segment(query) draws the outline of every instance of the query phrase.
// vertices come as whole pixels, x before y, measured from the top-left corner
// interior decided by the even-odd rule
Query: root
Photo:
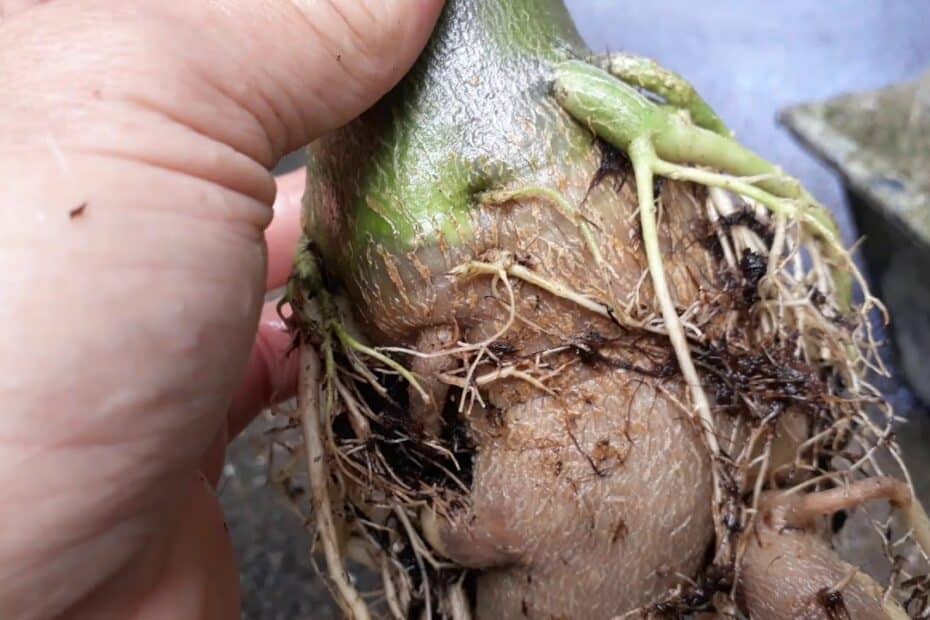
[[[407,616],[405,610],[407,606],[401,603],[390,569],[390,560],[387,555],[383,555],[381,562],[381,578],[385,593],[385,599],[389,610],[396,620],[406,620]]]
[[[301,417],[313,505],[316,512],[316,528],[319,539],[323,547],[329,578],[339,594],[338,598],[349,618],[356,620],[367,620],[371,617],[366,604],[350,581],[346,571],[332,512],[326,467],[326,456],[321,438],[320,362],[317,353],[308,346],[302,346],[300,352],[300,399]]]
[[[526,382],[541,391],[550,395],[557,395],[554,391],[548,388],[542,380],[538,379],[527,372],[520,370],[513,366],[499,368],[482,376],[475,377],[470,380],[456,377],[446,374],[441,374],[440,379],[446,383],[464,389],[468,388],[473,385],[478,387],[482,387],[499,380],[509,378],[514,378]]]
[[[728,190],[755,201],[763,205],[777,215],[792,220],[800,221],[810,227],[817,236],[821,238],[829,249],[831,256],[840,263],[833,268],[833,277],[837,287],[837,295],[840,299],[851,300],[852,292],[852,284],[848,273],[854,274],[862,286],[865,282],[853,260],[843,247],[836,226],[823,207],[815,204],[812,200],[800,202],[773,194],[758,187],[753,183],[770,177],[741,178],[678,165],[663,161],[652,154],[651,169],[657,174],[676,180],[689,181],[707,186]]]
[[[452,270],[453,275],[466,277],[485,274],[505,274],[533,285],[559,298],[567,300],[588,311],[628,329],[641,329],[663,335],[667,334],[664,329],[650,326],[646,322],[637,321],[624,312],[604,301],[594,299],[560,282],[540,275],[518,261],[517,257],[508,252],[497,252],[493,262],[471,261]]]
[[[330,323],[332,329],[339,339],[346,351],[354,352],[369,356],[395,372],[407,381],[418,393],[425,403],[430,403],[432,399],[411,372],[399,363],[374,348],[364,345],[350,335],[337,320]],[[375,380],[372,384],[382,390],[380,383]],[[366,368],[362,365],[358,364],[357,367]]]
[[[534,186],[529,186],[516,189],[496,190],[485,192],[478,196],[479,202],[489,205],[494,205],[522,199],[532,199],[541,200],[550,204],[561,214],[577,226],[597,266],[604,265],[604,259],[596,239],[591,225],[575,207],[571,205],[561,193],[551,188]]]
[[[563,108],[600,138],[628,154],[635,172],[641,230],[649,273],[663,321],[656,331],[667,335],[692,402],[684,408],[700,427],[713,465],[714,484],[713,511],[717,539],[714,565],[733,568],[732,590],[714,604],[726,606],[734,597],[741,559],[748,540],[739,533],[752,530],[763,495],[781,487],[782,496],[796,496],[792,519],[800,526],[820,514],[884,497],[901,513],[909,530],[901,542],[917,550],[926,562],[930,557],[930,520],[914,496],[910,478],[891,433],[894,415],[865,377],[866,373],[886,374],[870,325],[875,310],[887,319],[885,308],[873,297],[828,211],[795,180],[736,142],[726,128],[683,79],[643,59],[619,55],[600,63],[612,75],[574,60],[557,67],[553,93]],[[659,241],[659,223],[653,192],[653,175],[709,187],[706,213],[725,273],[722,278],[744,288],[743,303],[720,309],[728,315],[722,323],[694,321],[689,315],[708,317],[693,305],[682,313],[671,296]],[[793,462],[775,462],[771,459],[776,420],[790,407],[807,414],[810,436],[799,442]],[[749,434],[749,441],[734,459],[723,452],[714,419],[722,408],[748,416],[733,429],[728,445],[738,441],[738,428]],[[892,563],[899,593],[915,584],[898,566],[899,551],[885,551]],[[923,614],[930,599],[929,586],[907,599]],[[678,110],[661,107],[643,96],[630,85],[658,94]],[[888,477],[884,471],[889,457],[903,480]],[[889,598],[885,607],[893,618],[904,612]],[[864,300],[855,308],[852,295],[856,284]],[[738,490],[750,491],[748,503]]]
[[[471,620],[472,616],[467,598],[461,580],[450,586],[448,599],[449,603],[449,614],[453,620]]]
[[[661,310],[668,336],[675,353],[683,378],[689,389],[693,405],[697,411],[698,423],[711,456],[714,484],[713,515],[719,541],[724,539],[723,522],[720,512],[723,502],[721,483],[719,478],[718,465],[721,455],[709,402],[691,356],[689,345],[666,280],[656,225],[656,216],[653,192],[653,181],[650,163],[654,153],[648,141],[644,140],[632,143],[630,153],[636,178],[643,242],[656,297]]]
[[[923,549],[927,551],[927,543],[930,539],[930,522],[921,504],[914,496],[910,485],[898,479],[887,477],[873,477],[857,481],[851,484],[799,496],[791,502],[784,516],[784,521],[787,526],[797,528],[806,528],[811,526],[817,517],[833,514],[840,511],[855,508],[870,501],[883,499],[888,501],[899,510],[909,530]],[[776,504],[784,500],[777,498],[773,500]]]

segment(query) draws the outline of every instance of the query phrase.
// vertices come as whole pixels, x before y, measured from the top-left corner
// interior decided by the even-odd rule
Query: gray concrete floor
[[[626,51],[653,57],[691,80],[745,143],[801,179],[819,199],[833,209],[849,239],[857,235],[835,176],[795,145],[775,121],[777,110],[793,103],[828,97],[841,92],[870,89],[915,76],[930,66],[930,41],[924,24],[930,23],[930,2],[919,0],[783,0],[778,2],[728,0],[624,2],[616,0],[567,0],[583,34],[594,51]],[[242,566],[242,580],[245,598],[243,616],[246,620],[282,620],[335,617],[326,593],[314,576],[307,557],[308,540],[297,517],[286,509],[277,492],[266,487],[258,432],[254,432],[232,445],[230,475],[221,494]],[[927,478],[925,450],[930,434],[926,412],[894,381],[887,387],[899,410],[913,420],[902,436],[908,444],[909,459],[922,480]]]

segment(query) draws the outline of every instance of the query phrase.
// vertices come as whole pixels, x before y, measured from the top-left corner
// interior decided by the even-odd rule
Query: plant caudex
[[[506,250],[476,257],[454,268],[450,275],[459,279],[492,278],[492,290],[509,310],[500,330],[479,342],[453,342],[434,351],[369,346],[354,330],[325,284],[319,259],[309,245],[301,249],[286,298],[302,340],[301,412],[316,528],[332,584],[345,611],[357,620],[370,617],[369,606],[346,573],[345,557],[353,553],[382,572],[385,603],[393,616],[403,617],[416,597],[428,617],[436,612],[455,618],[469,618],[461,571],[430,548],[430,503],[379,454],[367,464],[351,456],[372,441],[382,415],[371,402],[392,399],[384,378],[405,383],[423,407],[438,409],[436,392],[399,359],[433,360],[456,355],[466,360],[459,369],[443,367],[437,376],[445,385],[461,390],[460,412],[482,401],[480,387],[505,379],[520,381],[541,392],[553,393],[547,382],[561,371],[544,360],[554,349],[518,363],[501,363],[494,345],[517,323],[529,321],[518,314],[513,282],[521,281],[616,325],[667,339],[688,392],[680,406],[696,423],[712,461],[716,565],[738,565],[749,543],[736,533],[747,530],[766,505],[785,506],[785,524],[804,528],[815,515],[831,513],[875,499],[885,499],[900,508],[913,537],[926,552],[930,547],[930,525],[908,482],[885,477],[874,453],[882,446],[901,459],[890,438],[890,410],[883,425],[861,410],[863,403],[878,402],[878,395],[862,378],[862,371],[877,364],[867,314],[881,305],[870,296],[830,216],[795,179],[739,144],[716,114],[686,81],[649,60],[627,55],[613,55],[602,59],[564,61],[554,66],[550,94],[574,120],[629,158],[635,180],[642,245],[660,317],[636,317],[632,305],[582,292],[565,283],[543,275]],[[851,397],[823,396],[837,411],[819,434],[806,439],[780,464],[774,454],[771,417],[763,415],[740,455],[725,455],[712,401],[707,394],[707,376],[716,372],[714,351],[692,318],[694,311],[677,308],[666,277],[667,267],[660,242],[661,206],[653,190],[657,177],[708,187],[707,216],[711,222],[736,222],[736,199],[775,230],[765,244],[751,228],[736,223],[717,232],[723,262],[737,270],[743,257],[762,257],[757,315],[760,332],[796,342],[798,358],[831,368]],[[492,188],[476,193],[475,201],[488,207],[526,199],[543,203],[575,225],[594,263],[604,265],[598,228],[556,188],[529,185]],[[802,461],[813,450],[822,462],[825,453],[818,442],[833,441],[854,427],[861,429],[862,454],[836,471],[807,467],[814,474],[788,490],[763,491],[765,484],[785,463]],[[394,539],[402,539],[422,577],[414,584],[395,556],[370,551],[389,548]],[[432,455],[453,481],[459,481],[453,459],[442,460],[449,447],[427,437],[418,450]],[[865,334],[850,333],[854,279],[866,294],[858,309]],[[355,505],[358,528],[339,523],[332,506],[347,503]],[[355,439],[350,445],[340,444],[332,420],[344,413]],[[907,617],[903,607],[890,596],[882,596],[882,605],[888,617]],[[749,486],[751,498],[747,510],[732,510],[741,492],[733,486]],[[430,586],[425,576],[444,569],[460,576]],[[717,611],[728,612],[727,602],[716,600]],[[732,482],[738,468],[745,484]],[[374,469],[381,472],[379,484],[373,486]],[[423,509],[427,513],[420,524],[413,522]],[[363,499],[353,485],[371,492]],[[727,527],[734,518],[742,527]],[[467,484],[456,482],[468,494]]]

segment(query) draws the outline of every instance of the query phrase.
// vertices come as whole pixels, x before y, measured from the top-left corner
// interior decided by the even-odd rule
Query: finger
[[[283,155],[357,116],[390,89],[412,64],[426,40],[441,7],[441,0],[286,0],[177,3],[158,0],[56,0],[10,21],[0,34],[0,49],[14,49],[0,56],[5,95],[0,102],[0,132],[8,143],[47,151],[49,134],[55,137],[57,149],[89,151],[143,160],[151,164],[196,175],[270,203],[273,188],[265,172]]]
[[[200,461],[199,469],[211,486],[215,488],[218,486],[222,473],[225,462],[226,454],[226,449],[229,442],[228,424],[224,423],[205,452]]]
[[[0,21],[1,21],[25,10],[42,3],[47,0],[0,0]]]
[[[293,348],[292,336],[278,314],[275,301],[265,305],[263,310],[259,328],[243,380],[230,406],[228,417],[228,438],[232,439],[246,427],[260,411],[270,406],[284,401],[294,395],[298,372],[298,360]]]
[[[132,618],[136,620],[188,619],[193,620],[231,620],[239,618],[240,596],[239,579],[235,555],[220,504],[211,484],[201,476],[191,473],[185,479],[174,508],[175,516],[166,527],[156,532],[143,552],[91,595],[70,610],[69,618]]]
[[[268,249],[268,269],[266,283],[267,290],[274,290],[284,285],[289,277],[296,249],[301,233],[300,221],[306,174],[303,170],[298,170],[276,178],[277,192],[273,208],[273,220],[264,233]]]

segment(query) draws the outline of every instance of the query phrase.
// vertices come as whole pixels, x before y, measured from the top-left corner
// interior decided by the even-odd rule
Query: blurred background
[[[900,110],[873,96],[796,110],[788,119],[793,129],[819,156],[804,148],[776,119],[779,112],[798,104],[830,99],[843,93],[868,91],[915,78],[930,69],[929,0],[793,0],[776,2],[720,0],[652,0],[648,3],[616,0],[566,0],[582,34],[595,52],[626,51],[651,57],[688,78],[747,146],[780,165],[800,180],[835,213],[848,242],[865,235],[864,254],[879,292],[894,297],[902,318],[895,334],[916,392],[930,393],[930,374],[923,367],[923,353],[930,354],[930,232],[930,169],[918,170],[923,180],[895,176],[892,164],[885,165],[878,183],[870,181],[869,139],[881,131],[859,132],[859,141],[844,138],[848,133],[824,130],[834,140],[822,139],[815,121],[835,118],[834,109],[843,108],[845,128],[889,122],[881,113],[894,117],[930,108],[930,87],[916,90],[911,103]],[[233,444],[220,492],[241,564],[244,620],[298,620],[338,618],[309,561],[309,541],[300,518],[288,508],[279,491],[266,486],[266,438],[260,423]],[[930,430],[927,409],[902,380],[900,358],[890,358],[897,378],[881,383],[900,415],[907,417],[906,432],[899,433],[925,503],[930,497]],[[299,153],[282,162],[281,171],[301,166]],[[930,115],[922,114],[924,136],[930,135]],[[902,125],[905,131],[920,131],[916,121]],[[823,162],[828,160],[844,174],[838,175]],[[904,287],[886,277],[893,272]]]

